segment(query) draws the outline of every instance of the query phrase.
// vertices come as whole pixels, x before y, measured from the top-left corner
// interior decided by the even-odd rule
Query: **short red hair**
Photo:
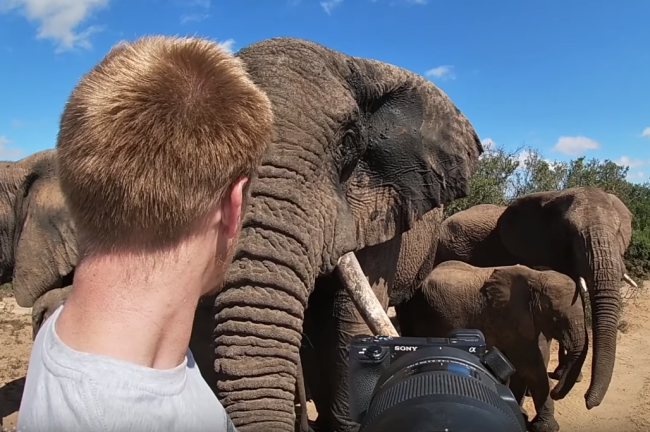
[[[149,36],[116,45],[99,63],[83,76],[68,99],[62,116],[56,145],[61,188],[75,224],[80,247],[87,251],[173,246],[190,234],[195,226],[210,212],[226,190],[238,177],[254,175],[271,136],[273,119],[271,104],[265,93],[252,82],[240,60],[222,49],[214,41],[190,37]]]

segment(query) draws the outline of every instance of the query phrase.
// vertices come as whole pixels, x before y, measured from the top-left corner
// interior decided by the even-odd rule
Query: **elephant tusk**
[[[338,262],[337,268],[339,276],[352,300],[364,319],[371,331],[376,335],[399,337],[399,335],[372,289],[356,257],[353,252],[348,252],[341,257]]]
[[[625,273],[623,276],[624,281],[630,285],[635,288],[638,288],[638,285]]]
[[[579,283],[583,291],[586,292],[588,291],[587,287],[586,282],[583,277],[580,277],[579,279]]]

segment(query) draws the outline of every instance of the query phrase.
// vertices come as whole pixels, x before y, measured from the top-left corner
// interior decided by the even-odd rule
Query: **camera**
[[[360,424],[359,432],[475,432],[526,432],[526,424],[518,402],[506,384],[516,369],[496,347],[487,350],[483,332],[472,329],[453,330],[447,338],[372,336],[354,336],[349,347],[349,406],[351,419]]]

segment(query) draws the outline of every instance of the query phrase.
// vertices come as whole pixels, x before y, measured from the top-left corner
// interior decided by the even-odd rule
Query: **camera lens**
[[[494,378],[477,357],[465,351],[451,347],[427,347],[405,355],[394,361],[378,380],[359,432],[391,432],[395,431],[422,432],[520,432],[525,431],[525,424],[521,412],[513,410],[512,406],[518,406],[508,389]]]

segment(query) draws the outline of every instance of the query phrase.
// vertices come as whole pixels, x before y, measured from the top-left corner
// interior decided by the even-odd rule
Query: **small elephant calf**
[[[588,335],[585,323],[584,307],[580,291],[570,277],[552,270],[538,271],[522,265],[480,268],[458,261],[447,261],[436,267],[411,299],[396,308],[402,336],[431,337],[447,337],[450,331],[460,328],[476,328],[484,333],[488,347],[495,346],[505,354],[517,371],[511,382],[511,388],[517,400],[522,401],[526,385],[531,393],[537,414],[529,426],[533,432],[556,432],[560,428],[554,417],[554,400],[562,399],[572,388],[587,356],[588,346]],[[540,347],[540,335],[548,340],[552,338],[560,341],[567,350],[565,369],[557,385],[551,391],[546,362]],[[525,385],[513,385],[518,381]]]

